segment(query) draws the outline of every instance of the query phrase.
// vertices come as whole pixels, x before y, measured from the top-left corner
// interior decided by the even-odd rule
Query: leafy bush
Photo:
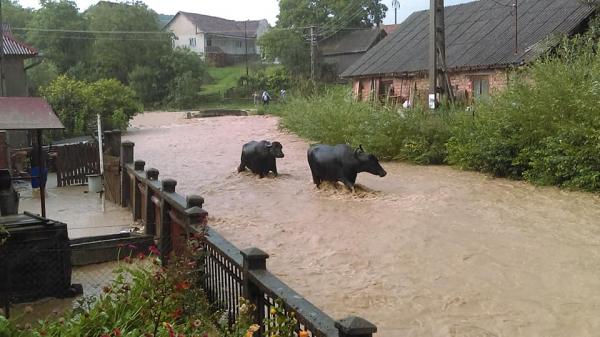
[[[41,90],[42,96],[46,98],[66,128],[65,134],[69,136],[90,134],[95,131],[96,115],[100,114],[104,129],[126,129],[129,121],[134,115],[142,111],[142,106],[131,89],[123,85],[116,80],[101,80],[91,83],[75,80],[63,75],[59,77]]]
[[[196,335],[213,336],[217,335],[209,305],[197,283],[202,279],[199,271],[203,269],[197,266],[197,258],[188,253],[167,267],[163,267],[157,258],[140,254],[136,264],[130,256],[115,272],[117,276],[109,286],[104,287],[103,292],[97,299],[91,298],[80,300],[79,305],[64,317],[19,327],[0,316],[0,332],[12,337],[31,337],[46,336],[50,337],[75,336],[105,337],[128,336],[134,337],[143,336],[165,337],[179,335],[191,336]]]
[[[282,126],[302,136],[318,142],[333,144],[345,143],[357,146],[361,144],[369,151],[384,159],[403,159],[422,164],[440,164],[446,161],[446,143],[450,135],[450,125],[454,119],[452,114],[432,114],[417,110],[409,111],[403,116],[394,109],[381,107],[370,103],[354,101],[346,88],[335,87],[325,91],[325,94],[306,98],[294,96],[286,105],[273,105],[270,112],[282,116]]]
[[[480,102],[476,107],[476,118],[463,118],[452,131],[452,137],[448,145],[450,163],[464,168],[488,172],[498,176],[517,178],[523,177],[535,183],[565,186],[597,191],[600,168],[596,159],[600,153],[598,134],[600,127],[600,55],[596,52],[598,45],[595,38],[585,35],[563,41],[551,56],[544,57],[527,68],[521,76],[515,77],[507,89],[492,99]]]

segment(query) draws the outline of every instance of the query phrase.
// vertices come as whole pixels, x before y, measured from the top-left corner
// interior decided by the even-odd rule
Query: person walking
[[[263,105],[268,105],[271,99],[271,98],[268,92],[265,90],[264,92],[263,90],[262,97]]]

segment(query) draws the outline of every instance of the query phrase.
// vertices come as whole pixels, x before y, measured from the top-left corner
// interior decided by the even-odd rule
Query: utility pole
[[[315,59],[316,55],[315,54],[316,44],[316,40],[314,30],[315,26],[311,26],[310,29],[310,36],[311,42],[310,40],[311,50],[311,80],[314,84],[315,80]]]
[[[518,53],[518,0],[515,0],[514,6],[515,10],[515,55],[519,54]]]
[[[5,60],[4,51],[4,25],[2,13],[2,1],[0,0],[0,97],[5,96],[5,89],[4,66]]]
[[[248,64],[248,53],[247,34],[247,24],[248,20],[247,19],[244,23],[244,33],[245,51],[245,59],[246,73],[246,77],[250,76],[249,75]]]
[[[431,109],[437,108],[441,95],[445,95],[450,101],[454,100],[451,83],[446,70],[445,37],[444,8],[444,0],[431,0],[430,7],[430,27],[429,70],[429,105]]]
[[[395,24],[397,24],[397,12],[400,7],[400,3],[399,0],[393,0],[392,3],[393,8],[394,6],[395,16]]]

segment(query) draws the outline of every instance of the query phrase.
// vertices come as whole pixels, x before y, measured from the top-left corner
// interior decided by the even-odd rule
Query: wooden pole
[[[99,166],[100,178],[102,182],[103,180],[104,167],[103,152],[103,147],[102,145],[103,143],[101,122],[101,118],[100,114],[97,114],[97,126],[98,138],[99,160]],[[100,190],[102,201],[102,210],[104,213],[105,209],[105,202],[104,187],[101,192]]]
[[[45,165],[42,153],[42,130],[36,130],[37,146],[37,156],[39,173],[38,174],[40,194],[41,210],[41,215],[44,219],[46,216],[45,193],[45,179],[44,181]]]
[[[437,51],[437,25],[439,0],[430,0],[430,12],[429,35],[429,107],[434,110],[437,106],[437,98],[436,96],[438,92],[437,87],[438,72]]]

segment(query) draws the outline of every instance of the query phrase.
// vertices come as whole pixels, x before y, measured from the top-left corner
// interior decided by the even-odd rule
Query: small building
[[[37,56],[38,51],[32,47],[18,40],[13,36],[9,24],[3,23],[2,30],[4,61],[2,67],[3,78],[0,80],[0,84],[4,90],[2,90],[0,96],[24,97],[29,95],[27,82],[25,60]],[[29,142],[27,131],[17,130],[6,131],[0,130],[0,146],[6,145],[15,148],[28,146]],[[0,168],[6,166],[1,157],[0,159]],[[5,157],[4,153],[0,153],[0,156]]]
[[[5,56],[3,66],[4,81],[3,85],[5,90],[2,96],[28,96],[28,92],[26,75],[25,60],[34,57],[38,54],[38,51],[24,43],[19,41],[11,34],[10,28],[7,24],[3,24],[3,51]]]
[[[360,58],[387,35],[383,29],[377,28],[371,28],[367,29],[358,29],[342,30],[320,43],[319,48],[325,78],[338,79],[340,74]]]
[[[477,97],[485,96],[507,86],[510,69],[529,63],[548,51],[559,41],[557,37],[582,32],[595,12],[594,8],[578,0],[531,0],[519,2],[517,21],[519,29],[515,31],[515,11],[510,1],[480,0],[480,1],[445,7],[446,52],[447,71],[456,96],[468,102]],[[354,95],[363,100],[377,97],[382,100],[392,97],[397,101],[411,100],[426,102],[428,86],[429,34],[429,11],[414,12],[388,36],[342,73],[342,77],[352,79]]]
[[[236,21],[200,14],[184,12],[178,12],[164,28],[174,33],[174,47],[183,47],[188,48],[219,66],[234,64],[244,61],[247,54],[249,59],[259,59],[260,50],[256,43],[257,39],[268,30],[269,26],[267,20]]]

